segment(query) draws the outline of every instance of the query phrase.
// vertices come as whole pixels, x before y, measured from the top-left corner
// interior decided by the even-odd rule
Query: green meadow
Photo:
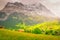
[[[0,40],[60,40],[60,36],[54,36],[50,35],[38,34],[34,34],[22,32],[13,31],[4,29],[0,29]]]

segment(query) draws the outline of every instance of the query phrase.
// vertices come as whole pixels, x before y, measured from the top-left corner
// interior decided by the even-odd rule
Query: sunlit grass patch
[[[0,29],[0,40],[60,40],[60,36],[54,36],[50,35],[38,34],[27,33],[21,32],[13,31],[2,29]]]

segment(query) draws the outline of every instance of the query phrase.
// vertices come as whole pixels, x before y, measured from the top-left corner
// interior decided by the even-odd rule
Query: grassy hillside
[[[0,40],[60,40],[60,36],[55,36],[49,35],[37,34],[33,34],[21,32],[12,31],[3,29],[0,29]]]
[[[47,22],[46,22],[38,24],[31,26],[26,26],[24,23],[23,25],[21,24],[16,25],[16,26],[21,28],[24,29],[25,33],[26,32],[37,34],[42,34],[55,35],[60,35],[60,22],[56,20],[53,21],[49,22],[51,21]]]
[[[29,14],[27,15],[27,14],[24,13],[13,12],[13,13],[11,13],[11,15],[8,16],[8,18],[5,20],[4,21],[0,20],[0,26],[4,26],[5,28],[12,30],[12,29],[19,29],[19,27],[16,27],[16,25],[20,23],[20,24],[23,24],[24,23],[26,24],[26,26],[30,25],[31,26],[36,24],[44,22],[44,21],[48,21],[47,19],[48,19],[48,18],[45,17],[43,16],[39,16],[39,15],[34,16]],[[7,16],[5,12],[0,12],[0,18],[5,18],[5,16]],[[49,18],[49,20],[52,20]],[[29,15],[29,16],[28,15]]]

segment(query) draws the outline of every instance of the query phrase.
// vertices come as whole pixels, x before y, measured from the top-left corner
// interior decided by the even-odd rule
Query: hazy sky
[[[55,13],[56,13],[56,15],[60,17],[60,0],[44,0],[46,1],[42,0],[41,1],[42,3],[46,5],[49,9]]]
[[[41,1],[41,3],[42,3],[49,8],[52,12],[56,13],[56,15],[60,17],[60,0],[4,0],[0,0],[0,9],[1,9],[5,6],[7,2],[14,2],[18,1],[23,3],[26,4],[39,3]]]

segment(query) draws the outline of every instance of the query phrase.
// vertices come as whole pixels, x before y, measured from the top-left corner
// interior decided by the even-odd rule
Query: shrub
[[[60,35],[60,29],[58,29],[55,31],[55,35]]]
[[[53,30],[48,30],[44,33],[50,35],[55,35],[55,31]]]
[[[36,28],[31,32],[37,34],[41,34],[43,32],[38,28]]]

